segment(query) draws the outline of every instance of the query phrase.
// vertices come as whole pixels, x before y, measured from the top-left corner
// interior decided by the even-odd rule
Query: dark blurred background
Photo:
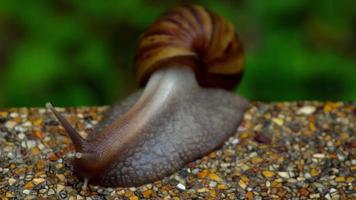
[[[71,1],[53,0],[24,1],[20,0],[0,0],[0,107],[35,106],[43,106],[45,102],[50,101],[59,106],[99,105],[112,103],[115,99],[122,98],[137,89],[133,68],[133,56],[138,37],[151,22],[161,13],[177,4],[188,3],[188,1],[136,0],[121,1],[117,0],[75,0]],[[244,45],[246,59],[245,76],[236,91],[252,100],[271,101],[308,100],[337,100],[356,101],[356,3],[352,0],[313,0],[276,0],[272,1],[250,0],[233,0],[227,1],[205,0],[189,2],[203,5],[231,20],[235,25]]]

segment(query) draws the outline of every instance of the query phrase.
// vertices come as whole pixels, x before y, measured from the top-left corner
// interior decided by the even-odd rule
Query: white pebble
[[[265,187],[270,187],[271,185],[272,184],[268,181],[266,181],[265,185],[267,186]]]
[[[10,113],[10,117],[15,118],[19,116],[18,113],[14,112],[12,113]]]
[[[239,143],[239,139],[233,139],[231,143],[234,144],[234,145]]]
[[[308,179],[312,178],[311,174],[307,173],[305,173],[304,176],[307,180]]]
[[[30,190],[26,189],[22,191],[24,192],[22,193],[29,195],[30,194]]]
[[[21,141],[22,140],[25,138],[25,134],[24,133],[20,133],[19,135],[18,133],[18,137]]]
[[[316,158],[325,158],[325,154],[317,153],[318,154],[314,154],[313,157]]]
[[[278,175],[283,178],[289,178],[289,176],[288,172],[278,172]]]
[[[12,178],[8,178],[10,179],[8,181],[9,185],[14,185],[12,184],[16,183],[16,179]]]
[[[12,121],[7,121],[5,124],[6,128],[11,129],[12,129],[16,126],[16,122]]]
[[[33,140],[28,140],[27,143],[27,148],[30,148],[28,149],[35,147],[36,146],[36,142]]]
[[[309,115],[315,112],[316,108],[312,106],[305,106],[301,108],[297,111],[297,114],[300,114]]]
[[[215,188],[217,184],[215,181],[211,181],[209,184],[210,189],[211,188]]]
[[[186,190],[186,186],[181,183],[179,183],[178,185],[177,183],[177,188],[181,189],[182,190]]]

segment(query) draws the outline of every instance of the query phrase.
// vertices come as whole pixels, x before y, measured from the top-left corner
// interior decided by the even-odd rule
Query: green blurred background
[[[134,52],[138,37],[160,13],[178,4],[195,3],[203,5],[226,17],[234,23],[245,48],[246,61],[245,76],[236,91],[252,100],[270,101],[301,100],[337,100],[356,101],[356,1],[316,0],[275,0],[271,1],[253,0],[241,0],[219,1],[215,0],[193,1],[135,0],[105,0],[101,1],[89,0],[74,0],[70,1],[58,0],[39,0],[35,1],[9,0],[0,0],[0,107],[35,106],[43,106],[45,102],[50,101],[60,106],[95,105],[108,104],[127,95],[137,89],[132,65]]]

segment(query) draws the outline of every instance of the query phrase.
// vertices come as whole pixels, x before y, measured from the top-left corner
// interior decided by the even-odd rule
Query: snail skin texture
[[[69,135],[77,152],[74,161],[74,172],[79,178],[84,180],[84,185],[91,183],[103,186],[118,187],[138,186],[161,179],[179,170],[186,164],[200,158],[223,144],[229,136],[235,133],[243,117],[244,110],[248,107],[247,101],[229,91],[239,82],[243,68],[243,54],[241,44],[232,24],[221,17],[200,6],[187,6],[176,8],[164,14],[153,23],[140,38],[136,56],[135,67],[139,81],[144,89],[135,93],[122,102],[114,105],[104,114],[104,118],[87,138],[82,138],[77,132],[49,102],[46,106],[53,112]]]

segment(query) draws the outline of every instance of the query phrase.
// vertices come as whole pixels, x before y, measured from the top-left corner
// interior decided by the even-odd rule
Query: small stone
[[[344,132],[340,134],[340,138],[343,140],[347,140],[349,138],[349,134],[345,132]]]
[[[22,140],[25,138],[25,134],[24,133],[20,133],[19,135],[18,133],[18,137],[21,141]]]
[[[306,179],[309,179],[313,177],[309,174],[311,173],[305,173],[304,176]]]
[[[211,181],[209,184],[210,189],[211,188],[215,188],[217,184],[215,181]]]
[[[275,175],[274,172],[266,170],[264,171],[262,171],[263,176],[267,178],[273,177]]]
[[[5,127],[9,129],[9,130],[13,129],[16,125],[16,122],[14,121],[8,121],[5,123]]]
[[[206,188],[201,188],[196,191],[199,193],[204,193],[210,191]]]
[[[239,184],[239,185],[242,189],[246,189],[247,185],[244,181],[240,179]]]
[[[36,186],[37,185],[45,181],[45,179],[41,178],[35,178],[34,180],[33,178],[33,182]]]
[[[28,140],[26,143],[27,148],[30,149],[36,146],[36,142],[33,140]]]
[[[63,190],[64,190],[65,186],[64,185],[58,184],[56,188],[56,191],[59,192]]]
[[[265,134],[261,133],[256,133],[255,138],[254,136],[254,140],[260,143],[265,144],[270,144],[272,141],[272,139]]]
[[[142,195],[146,198],[150,198],[153,192],[153,191],[149,189],[144,191],[143,190]]]
[[[49,189],[47,194],[50,195],[54,195],[55,193],[56,192],[52,189]]]
[[[318,193],[313,193],[312,195],[311,193],[309,197],[313,199],[320,198],[320,194]]]
[[[200,172],[196,175],[200,178],[204,178],[208,175],[208,171],[206,170],[204,170]]]
[[[10,191],[7,191],[5,196],[8,198],[11,198],[15,197],[14,193]],[[5,197],[4,199],[6,199]]]
[[[262,162],[264,160],[262,158],[258,157],[253,157],[251,160],[252,163],[254,164],[258,164]]]
[[[310,173],[312,177],[313,175],[313,177],[319,175],[319,171],[317,169],[313,168]]]
[[[270,187],[271,185],[270,181],[266,181],[265,185],[267,186],[265,187]]]
[[[33,136],[38,139],[41,139],[43,136],[41,131],[37,130],[33,131]]]
[[[299,194],[302,196],[307,197],[309,194],[309,192],[307,188],[303,188],[299,189]]]
[[[210,196],[213,200],[216,196],[216,194],[215,190],[210,190],[209,192],[210,194]]]
[[[346,182],[351,183],[355,180],[355,177],[347,177]]]
[[[317,153],[318,154],[314,154],[313,157],[316,158],[325,158],[325,154]]]
[[[24,186],[25,189],[32,189],[34,185],[33,184],[32,182],[27,182]]]
[[[16,183],[16,179],[12,178],[9,178],[8,181],[9,185],[14,185],[12,184]]]
[[[37,169],[40,170],[44,169],[45,165],[45,161],[43,160],[38,160],[36,164]]]
[[[181,190],[186,190],[186,186],[184,184],[180,183],[178,185],[177,183],[177,188]]]
[[[251,135],[251,134],[247,132],[244,132],[240,134],[239,137],[241,139],[245,139],[250,137]]]
[[[65,178],[66,177],[62,174],[56,174],[56,177],[62,182],[64,182]]]
[[[224,184],[219,184],[218,187],[218,189],[222,190],[226,190],[227,188],[228,187]]]
[[[214,173],[210,173],[208,176],[210,179],[218,182],[221,182],[222,180],[218,175]]]
[[[283,123],[283,119],[279,118],[273,118],[272,121],[277,124],[277,125],[282,126],[284,122]]]
[[[22,191],[24,192],[23,193],[27,195],[29,195],[31,191],[31,190],[26,189]]]
[[[345,180],[346,180],[344,176],[338,176],[340,177],[336,177],[335,180],[337,182],[345,182]]]
[[[35,156],[40,154],[41,152],[39,148],[37,147],[35,147],[31,149],[32,156],[33,154]]]
[[[134,195],[135,196],[131,196],[130,195],[129,200],[139,200],[139,198],[138,197]]]
[[[251,200],[255,199],[254,198],[254,196],[252,192],[250,191],[246,193],[246,199]]]
[[[52,161],[57,161],[59,159],[57,155],[53,153],[51,153],[48,157],[49,160]]]
[[[283,178],[290,178],[289,173],[287,172],[278,172],[278,175]]]
[[[316,109],[316,107],[312,106],[305,106],[301,108],[297,111],[297,114],[302,115],[309,115],[314,113]]]

